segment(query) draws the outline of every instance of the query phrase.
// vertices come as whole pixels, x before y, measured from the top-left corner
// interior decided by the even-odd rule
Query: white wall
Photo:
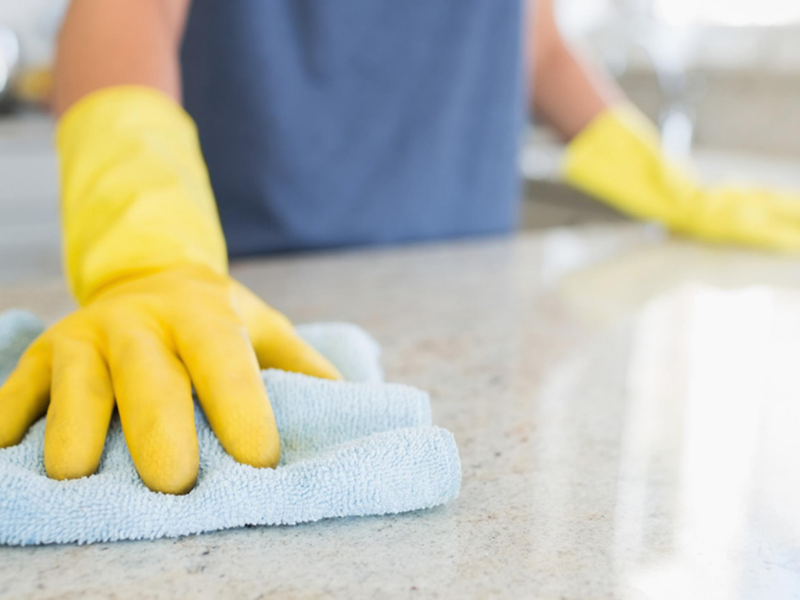
[[[56,33],[68,0],[0,0],[0,27],[11,29],[16,33],[20,41],[22,60],[25,64],[34,65],[48,64],[52,60],[53,42]]]

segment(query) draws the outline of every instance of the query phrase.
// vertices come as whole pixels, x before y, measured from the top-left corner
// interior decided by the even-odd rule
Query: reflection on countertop
[[[33,548],[0,548],[0,596],[200,596],[373,597],[703,599],[796,598],[800,590],[800,478],[795,461],[800,452],[800,268],[795,258],[703,246],[664,237],[657,229],[633,223],[567,228],[506,238],[263,259],[237,264],[234,274],[297,322],[341,319],[361,324],[382,342],[387,378],[431,391],[435,423],[454,431],[465,469],[462,493],[454,503],[432,511],[378,518],[334,520],[294,527],[242,529],[174,540]],[[53,320],[71,308],[70,300],[57,282],[0,288],[0,310],[23,305]]]

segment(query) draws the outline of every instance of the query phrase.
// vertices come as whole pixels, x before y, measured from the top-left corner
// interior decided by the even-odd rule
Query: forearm
[[[68,279],[79,302],[86,303],[98,290],[128,278],[184,265],[202,265],[222,274],[228,270],[225,245],[194,122],[179,104],[180,86],[178,51],[189,0],[73,0],[60,37],[57,60],[55,109],[60,118],[56,138],[60,162],[63,235]]]
[[[575,50],[567,45],[563,45],[534,75],[531,103],[534,113],[550,124],[563,139],[570,141],[597,116],[612,105],[620,102],[624,96],[614,83],[599,70],[585,63]]]
[[[609,77],[597,66],[591,64],[581,56],[579,52],[562,38],[555,22],[551,0],[538,0],[533,3],[529,11],[527,27],[528,35],[527,63],[529,68],[530,94],[529,98],[531,111],[551,125],[562,138],[569,141],[581,131],[597,116],[610,106],[619,103],[624,97],[623,93]]]
[[[72,0],[59,37],[56,62],[54,109],[59,117],[77,100],[94,90],[117,85],[142,85],[155,88],[179,101],[180,97],[179,45],[190,0]]]

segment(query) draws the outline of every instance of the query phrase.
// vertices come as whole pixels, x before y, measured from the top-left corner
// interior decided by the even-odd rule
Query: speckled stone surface
[[[266,259],[235,265],[234,274],[297,322],[346,319],[365,327],[382,343],[387,378],[431,391],[435,422],[456,434],[465,471],[461,497],[440,509],[385,518],[334,520],[296,527],[252,528],[156,542],[0,549],[0,598],[190,597],[285,598],[685,598],[800,598],[800,389],[800,263],[795,259],[703,247],[662,237],[643,225],[615,225],[559,230],[512,238]],[[71,308],[59,281],[0,290],[0,310],[21,305],[53,320]]]

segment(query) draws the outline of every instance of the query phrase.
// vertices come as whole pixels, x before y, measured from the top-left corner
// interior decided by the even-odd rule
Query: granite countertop
[[[235,265],[234,274],[297,322],[344,319],[364,326],[383,344],[387,378],[431,391],[435,422],[455,433],[463,464],[463,489],[457,501],[433,510],[381,518],[338,519],[292,527],[249,528],[162,541],[0,549],[0,597],[73,598],[95,597],[480,598],[771,598],[800,598],[800,477],[798,473],[800,406],[800,271],[797,259],[706,247],[663,238],[659,232],[638,224],[615,224],[553,230],[507,238],[264,259]],[[0,310],[23,305],[52,320],[71,308],[61,282],[0,287]]]

